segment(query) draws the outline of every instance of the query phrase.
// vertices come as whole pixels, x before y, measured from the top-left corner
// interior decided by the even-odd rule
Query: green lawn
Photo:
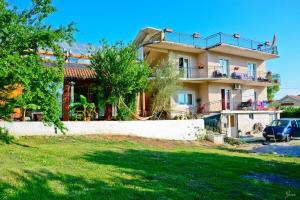
[[[300,158],[284,157],[272,155],[259,155],[210,146],[200,145],[189,146],[178,142],[174,143],[152,140],[145,140],[132,138],[104,137],[92,136],[88,137],[42,137],[20,138],[16,144],[6,145],[0,143],[0,199],[119,199],[234,199],[285,199],[288,192],[288,199],[300,199],[300,188],[290,187],[244,178],[244,176],[252,172],[265,173],[274,173],[300,181]]]

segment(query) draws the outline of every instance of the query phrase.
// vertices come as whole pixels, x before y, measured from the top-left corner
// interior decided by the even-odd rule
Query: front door
[[[231,137],[236,137],[234,138],[238,137],[237,126],[237,122],[236,117],[233,113],[232,115],[229,115],[229,123],[230,133]]]

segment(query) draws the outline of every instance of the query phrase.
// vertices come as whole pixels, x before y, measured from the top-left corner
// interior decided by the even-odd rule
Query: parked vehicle
[[[281,140],[290,141],[291,137],[300,137],[300,119],[286,119],[285,118],[281,119],[273,120],[271,124],[264,129],[263,134],[264,138],[268,141],[270,141],[272,139]]]

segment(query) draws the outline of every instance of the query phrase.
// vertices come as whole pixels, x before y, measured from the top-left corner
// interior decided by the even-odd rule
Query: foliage
[[[132,109],[137,93],[146,89],[148,84],[148,78],[150,71],[148,65],[143,62],[138,61],[138,52],[136,46],[132,44],[125,46],[122,42],[118,42],[110,46],[106,41],[102,41],[101,48],[92,54],[91,59],[91,68],[96,71],[98,84],[97,86],[99,98],[99,100],[101,107],[108,106],[113,104],[117,105],[118,114],[123,115],[118,118],[121,119],[130,118],[132,110],[124,111],[130,107]],[[121,106],[118,102],[122,99],[127,106]],[[108,115],[107,108],[106,110],[106,116]],[[109,116],[105,119],[109,120]]]
[[[92,114],[96,114],[95,108],[96,108],[94,103],[90,103],[88,102],[86,97],[82,95],[80,95],[80,102],[76,102],[71,104],[70,106],[71,112],[74,112],[76,109],[81,108],[84,110],[82,112],[83,116],[83,120],[86,121],[90,119],[94,115]]]
[[[300,107],[298,106],[283,106],[279,109],[281,109],[284,111],[281,113],[281,117],[284,118],[300,118]]]
[[[271,75],[267,75],[267,77],[270,81],[270,82],[274,84],[275,85],[267,87],[267,94],[268,100],[273,100],[275,96],[275,95],[280,89],[280,83],[279,85],[280,75],[278,74],[269,74]]]
[[[8,130],[6,128],[0,127],[0,141],[5,142],[3,143],[9,144],[13,142],[15,138],[13,137],[15,136],[10,135]]]
[[[226,137],[224,138],[224,142],[228,143],[226,144],[235,145],[240,145],[244,143],[238,138]]]
[[[150,91],[152,94],[152,100],[151,111],[154,119],[159,119],[164,115],[168,115],[170,112],[170,97],[174,95],[176,91],[180,88],[180,73],[178,72],[178,68],[175,64],[170,61],[169,62],[163,61],[157,65],[154,69],[154,71],[155,79],[151,82],[150,87]]]
[[[123,99],[123,97],[119,98],[117,114],[117,120],[126,121],[128,121],[132,119],[132,114],[135,112],[136,106],[135,98],[131,98],[127,99],[127,101]],[[126,104],[125,105],[125,101],[129,103]],[[128,104],[128,106],[126,105]]]
[[[0,118],[8,120],[9,119],[14,107],[32,104],[38,105],[42,114],[42,120],[47,124],[53,124],[62,130],[63,126],[59,119],[60,109],[58,102],[58,89],[62,86],[63,76],[64,60],[63,55],[58,44],[63,41],[72,41],[74,28],[72,23],[65,27],[53,28],[52,26],[45,23],[46,18],[56,10],[51,4],[51,0],[32,0],[32,4],[30,8],[21,10],[11,6],[4,0],[0,0],[0,92],[0,99],[2,103],[0,103]],[[51,51],[54,52],[55,61],[51,62],[51,67],[45,67],[45,64],[38,53],[39,50]],[[22,95],[15,97],[10,96],[12,91],[20,87],[22,88]]]
[[[281,107],[281,104],[278,102],[273,102],[267,106],[270,108],[274,108],[277,109]]]
[[[36,110],[40,109],[40,106],[39,106],[35,104],[26,104],[22,106],[23,110],[23,121],[25,121],[26,115],[27,110]]]
[[[300,158],[270,154],[259,155],[231,147],[227,148],[213,145],[206,142],[192,142],[166,141],[127,137],[73,136],[59,136],[57,137],[22,137],[18,140],[18,144],[6,145],[0,145],[0,199],[10,200],[37,199],[49,200],[76,199],[146,199],[207,199],[211,200],[252,199],[262,199],[267,200],[284,199],[287,191],[295,195],[295,199],[300,196],[299,187],[294,187],[280,183],[276,184],[257,180],[244,178],[244,176],[252,172],[259,172],[269,174],[280,174],[285,180],[292,179],[300,183]]]

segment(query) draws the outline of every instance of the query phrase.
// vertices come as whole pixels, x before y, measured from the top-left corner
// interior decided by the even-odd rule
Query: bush
[[[280,108],[284,111],[281,113],[281,117],[284,118],[300,118],[300,107],[296,106],[283,106]]]
[[[10,135],[8,130],[6,128],[0,127],[0,141],[5,142],[3,143],[9,144],[13,142],[15,138],[13,137],[15,136]]]
[[[195,127],[197,132],[195,135],[197,140],[205,140],[206,138],[206,129],[201,128],[199,127]]]
[[[240,141],[240,139],[228,137],[225,137],[224,139],[225,143],[227,143],[231,145],[240,145],[244,142]]]

